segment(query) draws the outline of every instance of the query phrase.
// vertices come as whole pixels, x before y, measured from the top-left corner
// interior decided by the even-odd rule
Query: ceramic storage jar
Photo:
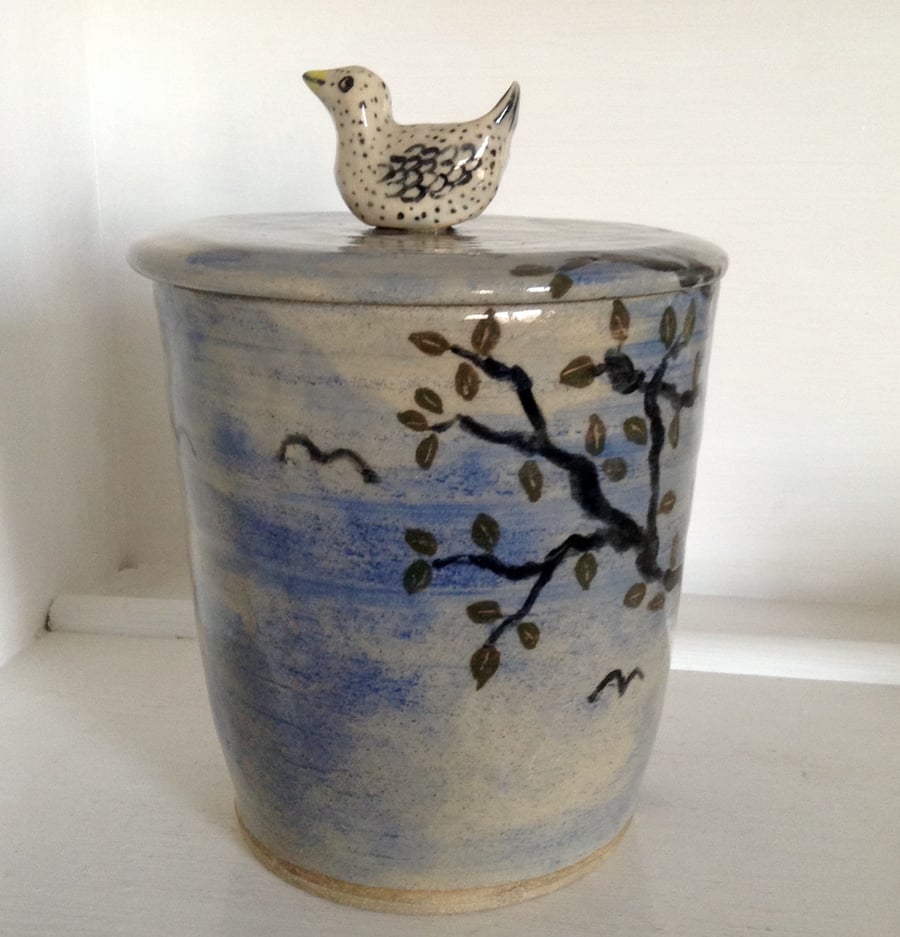
[[[137,271],[154,280],[169,371],[171,410],[185,490],[199,631],[213,713],[231,773],[241,825],[256,855],[278,874],[316,893],[363,907],[420,913],[492,907],[543,893],[587,871],[629,824],[659,717],[669,663],[669,633],[676,613],[704,397],[707,352],[718,281],[726,265],[720,249],[692,237],[640,226],[493,217],[441,234],[367,230],[347,215],[286,214],[211,219],[140,241],[129,258]]]

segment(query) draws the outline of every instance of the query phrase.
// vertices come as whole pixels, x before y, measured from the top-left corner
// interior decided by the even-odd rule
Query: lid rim
[[[138,273],[153,280],[201,292],[238,296],[339,304],[412,305],[518,305],[550,300],[559,303],[653,295],[699,289],[717,282],[727,270],[727,258],[718,246],[691,235],[634,224],[488,216],[468,224],[454,237],[368,230],[340,212],[228,216],[201,219],[136,241],[128,252],[128,262]]]

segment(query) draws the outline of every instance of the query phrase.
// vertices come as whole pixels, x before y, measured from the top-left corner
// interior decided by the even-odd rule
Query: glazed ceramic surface
[[[131,254],[136,269],[154,278],[169,366],[172,414],[186,490],[198,619],[213,711],[237,792],[238,812],[258,853],[282,874],[344,900],[360,887],[372,906],[425,911],[488,906],[535,893],[563,870],[580,869],[621,831],[631,816],[662,706],[701,422],[708,340],[723,254],[703,241],[638,227],[504,219],[473,222],[470,237],[369,234],[331,216],[266,216],[205,222],[141,243]]]
[[[479,119],[461,123],[402,125],[392,119],[390,94],[384,81],[367,69],[356,66],[304,73],[305,82],[330,111],[337,134],[336,178],[341,195],[352,212],[368,225],[407,230],[441,230],[479,215],[495,195],[509,156],[510,142],[518,117],[519,87],[514,82],[493,109]]]

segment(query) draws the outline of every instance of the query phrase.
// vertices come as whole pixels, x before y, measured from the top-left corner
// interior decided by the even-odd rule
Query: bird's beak
[[[313,90],[317,87],[325,84],[328,76],[328,72],[323,70],[316,71],[308,71],[303,74],[303,78]]]

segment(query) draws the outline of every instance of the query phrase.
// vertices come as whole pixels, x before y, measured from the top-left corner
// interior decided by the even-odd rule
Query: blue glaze
[[[482,374],[478,396],[465,400],[454,383],[461,356],[453,350],[427,356],[409,335],[430,332],[466,350],[474,344],[472,309],[429,306],[411,308],[261,301],[160,287],[158,295],[172,381],[173,409],[190,519],[198,611],[212,706],[245,825],[276,855],[334,878],[388,888],[447,889],[478,887],[543,876],[579,861],[614,837],[632,812],[660,713],[668,666],[668,631],[678,603],[677,581],[665,589],[661,580],[676,535],[684,541],[703,397],[682,411],[679,445],[662,448],[657,496],[671,489],[678,497],[658,518],[660,575],[642,577],[634,547],[572,548],[537,589],[530,609],[495,637],[498,619],[473,620],[472,607],[495,602],[504,620],[523,607],[538,576],[508,577],[465,558],[488,555],[473,539],[476,516],[492,517],[499,535],[490,554],[499,570],[544,563],[571,540],[609,533],[609,524],[575,502],[572,472],[542,453],[479,437],[456,419],[461,413],[493,431],[527,435],[531,427],[517,387]],[[648,524],[649,447],[625,438],[624,420],[648,414],[644,392],[616,393],[602,372],[585,388],[560,384],[561,369],[578,354],[600,363],[610,347],[609,303],[579,302],[536,309],[531,296],[527,319],[504,307],[496,360],[525,369],[554,447],[594,466],[608,502],[642,526]],[[664,378],[681,392],[691,386],[696,358],[707,342],[715,290],[704,288],[627,299],[631,330],[621,349],[650,378],[665,353],[659,323],[670,304],[681,328],[691,301],[697,310],[693,336],[667,366]],[[411,428],[397,419],[423,387],[438,395],[442,412],[423,415],[430,427]],[[572,291],[581,295],[589,278],[620,283],[623,270],[593,264],[571,271]],[[486,644],[500,651],[499,667],[477,689],[474,656]],[[584,432],[593,413],[603,418],[607,436],[601,454],[587,458]],[[529,456],[541,465],[541,499],[529,502],[519,473]],[[404,535],[413,529],[433,536],[435,553],[417,552]],[[628,474],[615,483],[602,474],[605,459],[623,459]],[[590,701],[607,674],[642,672],[621,690],[613,680]],[[433,434],[439,444],[432,463],[421,466],[418,448]],[[516,630],[520,620],[539,630],[538,644],[530,648]],[[589,551],[597,564],[585,589],[579,564]],[[632,609],[624,599],[641,582],[647,592]],[[202,264],[231,264],[233,255],[213,253]],[[466,559],[451,566],[428,565],[450,555]],[[674,411],[664,402],[666,430]]]
[[[214,269],[229,269],[246,261],[246,251],[235,249],[224,248],[192,253],[185,258],[185,263],[192,266],[202,266]]]

